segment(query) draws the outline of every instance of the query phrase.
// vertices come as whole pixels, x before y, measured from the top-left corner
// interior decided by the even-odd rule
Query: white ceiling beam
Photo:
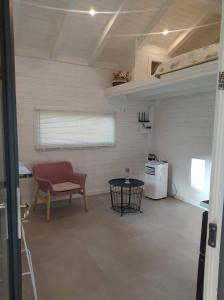
[[[68,29],[68,23],[71,17],[71,14],[68,12],[62,12],[62,18],[60,23],[59,21],[58,29],[56,37],[53,42],[52,49],[50,53],[50,58],[53,60],[57,60],[58,56],[60,55],[60,51],[63,45],[65,38],[65,34]],[[72,2],[71,0],[68,9],[72,9],[75,7],[72,7]]]
[[[161,7],[161,8],[149,22],[144,31],[143,30],[143,34],[146,34],[152,32],[153,28],[159,23],[162,17],[166,14],[168,10],[174,2],[174,0],[167,0]],[[144,36],[138,39],[138,49],[140,49],[149,41],[150,37],[148,36]]]
[[[122,1],[118,9],[115,13],[110,19],[103,31],[97,42],[95,47],[92,52],[88,60],[89,65],[93,65],[96,62],[103,51],[109,38],[111,34],[115,29],[116,25],[115,24],[117,23],[120,11],[121,11],[125,3],[125,0],[122,0]]]
[[[173,43],[168,50],[168,55],[172,57],[177,51],[179,49],[180,49],[183,44],[198,30],[192,28],[198,26],[205,24],[211,15],[210,13],[208,14],[204,14],[200,16],[202,17],[197,18],[197,20],[189,27],[191,27],[190,29],[185,31],[179,35]]]
[[[58,62],[62,62],[70,64],[78,65],[83,66],[87,66],[89,65],[87,60],[83,58],[72,56],[68,56],[60,55],[57,59]],[[107,69],[112,70],[119,69],[119,65],[118,64],[104,61],[97,61],[94,67],[103,69]]]

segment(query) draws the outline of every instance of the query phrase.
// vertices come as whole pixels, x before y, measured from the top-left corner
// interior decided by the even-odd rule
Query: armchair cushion
[[[78,184],[76,184],[72,182],[62,182],[64,183],[53,184],[52,186],[53,192],[65,192],[72,191],[77,189],[81,189],[82,187]]]

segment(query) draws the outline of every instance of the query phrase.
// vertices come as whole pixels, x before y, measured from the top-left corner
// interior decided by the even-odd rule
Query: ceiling
[[[170,57],[219,41],[220,23],[209,27],[194,29],[188,27],[197,27],[204,24],[220,22],[220,8],[217,1],[213,0],[117,0],[14,0],[15,51],[17,55],[62,61],[90,65],[102,65],[110,67],[114,67],[121,64],[133,48],[141,49],[144,45],[155,45],[165,50]],[[146,35],[150,33],[164,31],[164,29],[171,30],[185,29],[184,31],[180,31],[163,35]],[[111,13],[91,15],[87,13],[77,13],[77,9],[88,12],[92,8],[99,12],[106,11]],[[130,11],[124,15],[123,11]]]

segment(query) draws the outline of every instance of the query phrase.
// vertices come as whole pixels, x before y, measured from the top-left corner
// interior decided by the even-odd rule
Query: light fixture
[[[89,14],[92,16],[95,16],[96,12],[94,8],[93,8],[89,10]]]
[[[169,32],[166,28],[163,32],[164,37],[165,36],[168,35]]]

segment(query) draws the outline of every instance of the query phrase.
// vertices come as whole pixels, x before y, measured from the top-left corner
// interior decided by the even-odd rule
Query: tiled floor
[[[174,199],[169,199],[158,201],[143,200],[144,213],[140,214],[128,215],[121,217],[110,209],[109,195],[89,197],[90,209],[87,213],[82,210],[79,199],[73,201],[72,206],[65,202],[55,204],[52,213],[52,221],[48,223],[45,220],[45,210],[41,207],[31,216],[31,220],[25,227],[30,248],[32,253],[37,284],[39,300],[149,300],[195,300],[197,265],[201,224],[201,211],[197,208]],[[29,278],[25,278],[23,284],[24,300],[33,299],[31,287]]]

